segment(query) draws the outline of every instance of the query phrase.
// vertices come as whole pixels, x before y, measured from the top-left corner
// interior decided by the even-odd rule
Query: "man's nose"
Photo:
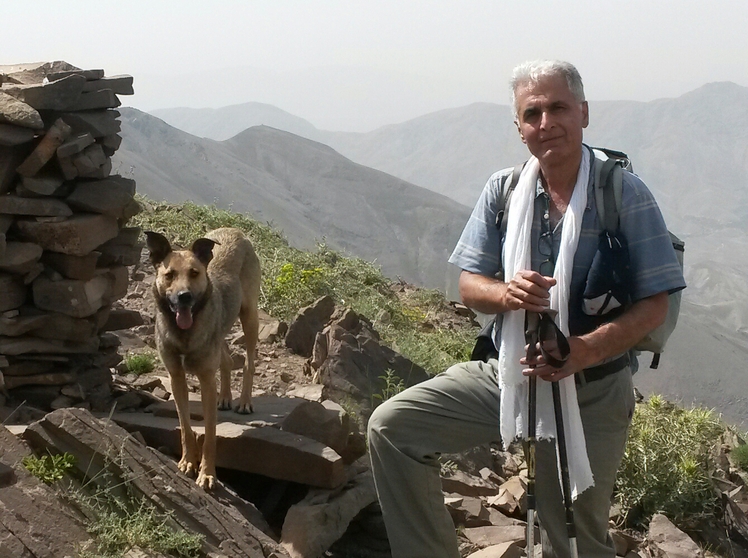
[[[551,113],[547,111],[543,111],[541,114],[541,128],[544,129],[548,129],[552,127],[553,125],[553,120],[550,114]]]

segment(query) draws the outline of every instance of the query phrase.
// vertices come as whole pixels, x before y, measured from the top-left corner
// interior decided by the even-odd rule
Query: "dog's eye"
[[[189,275],[191,278],[195,278],[199,276],[200,273],[199,270],[192,268],[194,269],[190,269]]]
[[[164,278],[169,282],[173,280],[175,275],[174,271],[168,271],[164,274]]]

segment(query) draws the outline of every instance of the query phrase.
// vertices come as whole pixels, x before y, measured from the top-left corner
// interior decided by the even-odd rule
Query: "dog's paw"
[[[228,398],[222,397],[219,398],[218,403],[218,409],[221,410],[231,410],[232,406],[232,400],[230,396]]]
[[[194,478],[197,474],[197,468],[196,464],[187,459],[183,458],[178,462],[178,469],[189,477]]]
[[[245,403],[240,401],[238,405],[234,407],[234,411],[239,414],[249,414],[253,413],[253,409],[251,401]]]
[[[215,476],[213,475],[205,474],[201,472],[197,477],[196,484],[204,490],[208,491],[212,491],[215,487]]]

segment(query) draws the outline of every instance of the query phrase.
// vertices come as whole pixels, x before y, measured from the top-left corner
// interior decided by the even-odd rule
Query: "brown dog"
[[[247,356],[244,368],[242,390],[236,411],[244,414],[252,412],[251,397],[254,369],[254,355],[258,334],[258,304],[261,276],[259,261],[250,242],[239,229],[224,228],[213,231],[193,243],[190,250],[175,251],[163,235],[153,232],[145,232],[151,261],[156,269],[156,278],[153,288],[157,311],[155,329],[157,348],[170,376],[181,429],[182,457],[178,464],[179,469],[190,476],[197,474],[197,484],[208,491],[215,485],[216,431],[217,409],[231,409],[232,402],[230,383],[231,359],[225,338],[238,317],[243,327]],[[205,431],[202,456],[190,423],[186,372],[196,375],[200,382]],[[221,371],[220,395],[217,402],[215,374],[219,366]]]

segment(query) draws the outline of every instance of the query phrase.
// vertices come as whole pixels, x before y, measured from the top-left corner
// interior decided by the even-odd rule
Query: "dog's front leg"
[[[196,483],[205,490],[211,490],[215,487],[216,473],[215,467],[216,457],[216,434],[217,412],[217,401],[215,371],[215,367],[206,367],[196,373],[200,381],[202,403],[204,419],[204,435],[202,447],[202,457]]]
[[[182,455],[177,467],[189,477],[195,477],[200,457],[200,453],[194,432],[191,427],[188,390],[184,368],[179,355],[175,355],[166,351],[162,351],[161,356],[171,378],[173,396],[176,406],[180,426]]]

